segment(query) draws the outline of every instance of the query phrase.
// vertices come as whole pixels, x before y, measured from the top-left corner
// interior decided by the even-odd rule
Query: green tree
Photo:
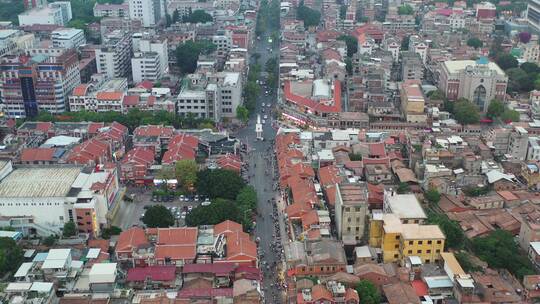
[[[431,204],[433,205],[437,205],[439,203],[441,196],[437,189],[435,188],[430,188],[424,195],[425,199]]]
[[[186,41],[186,42],[178,46],[176,50],[176,58],[177,64],[180,69],[183,73],[193,73],[196,69],[197,65],[197,61],[200,54],[209,54],[215,51],[216,47],[214,44],[208,41]]]
[[[50,235],[43,239],[43,245],[47,246],[48,247],[53,247],[57,240],[56,236],[52,235]]]
[[[414,10],[411,5],[405,4],[398,7],[398,14],[401,15],[412,15],[414,12]]]
[[[426,95],[431,99],[434,100],[445,100],[446,96],[445,96],[444,92],[439,89],[431,91]]]
[[[447,248],[451,248],[456,249],[462,248],[465,237],[464,233],[460,226],[458,222],[450,220],[446,215],[433,212],[428,212],[428,218],[427,222],[431,224],[435,224],[439,226],[443,233],[445,234],[446,238],[445,244]]]
[[[241,221],[244,227],[249,228],[252,226],[252,216],[257,207],[257,194],[253,186],[245,186],[238,194],[236,198],[236,203],[239,209],[242,221]]]
[[[511,92],[515,91],[522,92],[528,92],[534,88],[534,82],[537,74],[529,74],[520,68],[511,68],[505,71],[509,79],[507,91]]]
[[[536,77],[536,74],[540,73],[540,69],[536,63],[530,62],[526,62],[520,65],[520,69],[521,69],[527,73],[529,75],[535,75]]]
[[[240,210],[235,202],[226,199],[216,198],[218,199],[213,199],[211,204],[206,206],[199,206],[193,209],[186,217],[186,224],[187,226],[214,225],[222,222],[226,220],[231,220],[236,222],[241,223],[241,217]]]
[[[362,154],[358,153],[349,153],[349,159],[352,161],[361,161],[362,159]]]
[[[0,237],[0,277],[4,277],[4,275],[10,272],[16,271],[20,266],[22,264],[24,255],[23,250],[12,238],[4,237]]]
[[[218,169],[213,170],[207,169],[198,172],[197,177],[196,186],[197,190],[200,194],[208,196],[211,198],[222,198],[231,200],[235,199],[239,192],[245,185],[244,180],[236,173],[230,170]]]
[[[346,70],[348,74],[348,75],[352,75],[353,73],[353,63],[351,58],[350,57],[346,57],[344,61],[346,65]]]
[[[176,23],[176,22],[180,21],[180,17],[179,12],[176,8],[173,12],[172,19],[172,23]]]
[[[111,236],[115,235],[119,235],[122,231],[122,229],[116,226],[110,226],[112,227],[108,227],[101,230],[101,237],[104,239],[110,239]]]
[[[401,50],[405,51],[409,49],[410,36],[406,35],[408,36],[404,36],[401,42]]]
[[[476,265],[471,261],[471,257],[469,253],[464,251],[458,251],[460,252],[455,252],[454,254],[458,262],[465,272],[468,273],[482,270],[482,268]]]
[[[506,122],[509,121],[515,122],[519,122],[520,120],[520,116],[519,112],[516,111],[511,109],[506,109],[501,115],[500,119]]]
[[[401,183],[400,182],[396,191],[399,194],[409,193],[410,191],[410,187],[408,183],[402,182]]]
[[[203,10],[196,10],[182,18],[182,22],[187,23],[201,23],[212,22],[213,20],[213,16],[207,13]]]
[[[247,123],[249,119],[249,111],[245,106],[239,105],[236,109],[236,115],[237,119],[238,119],[244,123]]]
[[[358,43],[357,39],[353,36],[349,35],[342,35],[338,37],[338,40],[341,40],[345,42],[347,47],[347,55],[348,57],[352,57],[356,52],[357,54],[358,47]]]
[[[505,268],[506,269],[520,280],[526,275],[534,274],[533,266],[525,254],[523,254],[517,245],[512,234],[508,231],[497,229],[499,230],[492,231],[487,237],[479,237],[472,240],[472,248],[475,255],[485,262],[487,262],[489,267],[497,269]]]
[[[454,103],[453,108],[453,113],[457,121],[463,125],[472,124],[478,123],[480,119],[479,111],[476,105],[465,99],[461,99]]]
[[[304,5],[303,1],[302,1],[297,9],[297,20],[300,20],[304,22],[304,27],[309,28],[307,27],[318,26],[320,22],[321,14],[319,11],[310,8]]]
[[[175,171],[176,177],[180,187],[185,191],[192,192],[195,184],[196,184],[197,180],[198,164],[193,160],[185,159],[177,162],[176,163]]]
[[[25,10],[24,4],[23,3],[25,2],[18,0],[9,0],[5,1],[1,1],[0,4],[0,20],[9,21],[13,22],[14,24],[18,24],[18,19],[17,15],[21,13]]]
[[[377,288],[371,281],[367,280],[360,280],[362,281],[358,282],[355,288],[358,293],[360,299],[360,303],[365,304],[380,304],[382,299],[379,291]]]
[[[163,179],[168,180],[176,178],[175,169],[169,166],[162,166],[158,173],[157,171],[156,177],[159,179]]]
[[[475,37],[474,37],[467,39],[467,45],[476,49],[481,48],[483,46],[483,42],[479,39]]]
[[[505,110],[506,108],[505,104],[502,101],[498,100],[495,99],[490,102],[486,115],[491,118],[494,119],[492,118],[500,117]]]
[[[77,232],[77,227],[75,223],[72,221],[68,221],[70,222],[65,223],[63,229],[63,236],[66,237],[71,237],[76,235],[78,231]]]
[[[155,205],[148,208],[143,216],[142,221],[147,227],[152,228],[167,228],[172,226],[176,223],[173,215],[169,209],[162,205]]]
[[[512,55],[510,54],[501,54],[496,58],[496,62],[502,70],[507,70],[511,68],[517,68],[518,66],[518,62],[516,58]]]

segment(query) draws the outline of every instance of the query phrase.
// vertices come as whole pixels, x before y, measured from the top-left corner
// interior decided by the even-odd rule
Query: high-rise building
[[[540,0],[529,0],[528,2],[526,15],[529,26],[533,28],[536,32],[540,32]]]
[[[54,8],[58,8],[60,9],[62,13],[63,23],[65,25],[73,18],[72,13],[71,5],[70,1],[57,1],[52,3],[51,4],[50,2],[49,7]]]
[[[136,83],[142,82],[144,80],[148,80],[154,82],[163,77],[160,59],[158,53],[154,52],[139,52],[134,54],[134,56],[131,60],[131,62],[133,81]]]
[[[80,82],[79,63],[77,53],[72,49],[35,49],[28,51],[28,55],[18,56],[6,56],[0,64],[0,93],[2,105],[6,115],[10,117],[35,117],[39,111],[46,111],[57,114],[65,111],[68,97],[71,92]]]
[[[126,77],[129,75],[130,71],[132,48],[132,42],[129,33],[117,30],[106,35],[101,48],[96,49],[96,64],[98,73],[106,74],[110,78],[117,78]]]
[[[150,27],[155,25],[159,23],[166,15],[165,4],[165,0],[129,0],[129,14],[131,19],[140,20],[142,21],[144,27]]]

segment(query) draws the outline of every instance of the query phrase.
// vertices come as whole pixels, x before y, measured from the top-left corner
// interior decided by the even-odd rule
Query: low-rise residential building
[[[79,29],[75,29],[69,28],[71,29],[66,29],[56,30],[52,32],[51,37],[53,43],[53,47],[58,48],[74,48],[76,49],[82,45],[86,44],[86,39],[83,30]]]

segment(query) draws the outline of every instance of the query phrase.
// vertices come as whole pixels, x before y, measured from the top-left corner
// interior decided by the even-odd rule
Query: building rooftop
[[[385,210],[392,213],[396,214],[400,219],[426,219],[427,217],[425,213],[418,200],[414,194],[397,194],[391,195],[387,191],[385,199]]]
[[[67,195],[73,183],[81,172],[82,167],[74,166],[56,167],[29,167],[16,169],[12,172],[0,182],[0,197],[61,197]]]
[[[476,66],[477,64],[478,63],[473,60],[457,60],[453,61],[445,61],[444,64],[447,70],[451,73],[459,73],[460,71],[464,70],[469,66]],[[505,73],[497,64],[493,62],[488,62],[487,66],[490,70],[494,71],[498,74],[502,76],[503,76],[507,75]]]

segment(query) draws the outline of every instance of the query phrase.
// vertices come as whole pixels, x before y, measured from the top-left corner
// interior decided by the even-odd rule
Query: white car
[[[268,119],[268,116],[266,115],[265,114],[263,118],[265,119]]]
[[[181,218],[184,219],[185,219],[187,214],[185,211],[181,213]]]
[[[190,210],[191,212],[193,208],[194,207],[190,205],[186,208],[188,208],[188,213]]]
[[[272,106],[269,102],[267,105],[267,107],[271,107]]]
[[[262,122],[262,124],[265,124],[266,122],[267,121],[263,119]]]
[[[262,103],[262,107],[265,107],[265,103]]]

